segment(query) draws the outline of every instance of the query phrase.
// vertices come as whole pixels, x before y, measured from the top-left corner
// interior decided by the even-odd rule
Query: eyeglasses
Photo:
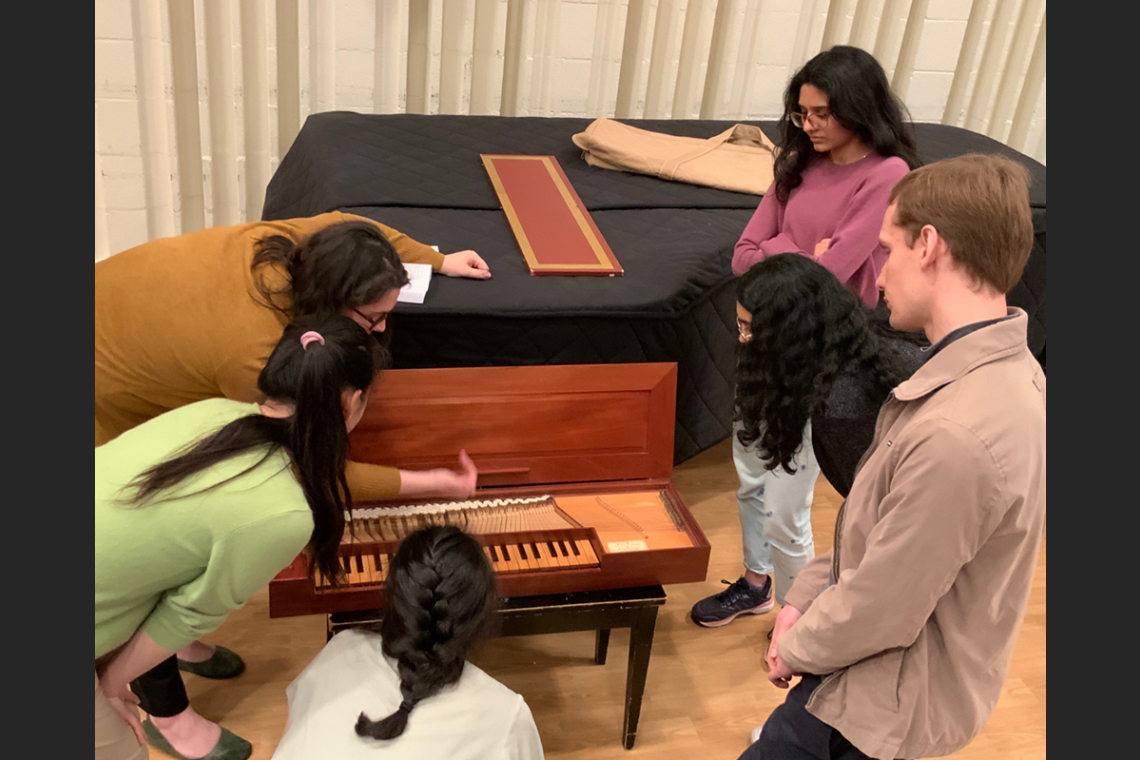
[[[752,336],[752,331],[750,323],[741,319],[738,316],[737,321],[737,326],[740,337],[747,341],[751,340]]]
[[[370,317],[354,307],[351,309],[366,322],[368,323],[368,330],[370,331],[374,330],[376,326],[382,323],[390,316],[390,312],[384,312],[374,317]]]
[[[789,119],[796,128],[803,129],[806,122],[810,121],[814,125],[818,127],[825,127],[828,123],[831,117],[830,112],[821,114],[817,113],[793,111],[789,113]]]

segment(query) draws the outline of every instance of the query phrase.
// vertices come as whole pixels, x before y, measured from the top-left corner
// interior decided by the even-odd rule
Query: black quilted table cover
[[[365,115],[337,111],[310,116],[268,186],[263,219],[284,219],[341,210],[373,218],[446,253],[471,247],[487,260],[494,277],[486,282],[434,276],[424,305],[401,304],[392,322],[392,352],[398,368],[673,361],[679,366],[674,460],[680,462],[727,438],[731,430],[736,333],[731,254],[734,245],[760,198],[587,166],[569,138],[589,125],[589,119],[395,115]],[[480,153],[555,155],[625,270],[624,278],[531,277],[479,158]],[[1044,355],[1045,167],[994,141],[964,130],[936,125],[915,126],[924,162],[971,152],[1001,152],[1023,161],[1034,175],[1032,198],[1038,243],[1024,277],[1009,299],[1031,313],[1031,348]],[[729,121],[631,121],[643,129],[708,138],[732,126]],[[775,123],[758,122],[758,126],[776,140]]]

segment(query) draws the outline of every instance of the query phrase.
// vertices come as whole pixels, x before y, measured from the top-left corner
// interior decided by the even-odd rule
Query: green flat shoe
[[[217,645],[214,654],[207,660],[200,662],[190,662],[178,659],[178,666],[180,670],[211,679],[230,679],[239,675],[245,670],[245,664],[241,657],[230,649]]]
[[[179,760],[247,760],[252,754],[252,744],[223,727],[219,741],[209,753],[201,758],[192,759],[186,757],[175,750],[149,718],[142,721],[144,731],[150,744],[175,758]]]

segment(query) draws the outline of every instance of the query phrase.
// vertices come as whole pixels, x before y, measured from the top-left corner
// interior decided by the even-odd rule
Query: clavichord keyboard
[[[676,367],[671,364],[644,364],[397,370],[383,374],[364,418],[351,436],[353,460],[417,469],[450,465],[465,447],[481,472],[475,499],[454,502],[361,504],[354,511],[339,551],[344,576],[338,581],[308,574],[308,556],[299,557],[270,583],[271,617],[375,609],[384,605],[384,582],[401,538],[425,525],[456,524],[479,539],[495,573],[500,596],[511,597],[702,581],[707,571],[710,545],[669,477],[671,473]]]
[[[485,536],[484,552],[496,574],[553,571],[574,567],[594,567],[599,564],[588,531],[559,510],[554,499],[550,495],[527,499],[505,499],[443,503],[414,506],[358,510],[352,519],[351,530],[340,553],[347,585],[382,584],[386,578],[389,564],[402,538],[415,530],[432,525],[454,524],[475,535]],[[332,589],[335,585],[321,574],[316,580],[316,591]]]

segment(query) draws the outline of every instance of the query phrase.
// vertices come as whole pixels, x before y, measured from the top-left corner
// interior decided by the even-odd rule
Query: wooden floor
[[[736,480],[728,441],[676,468],[674,480],[713,546],[707,583],[665,587],[669,598],[659,616],[636,747],[626,752],[620,744],[628,631],[614,631],[607,666],[593,665],[593,634],[577,633],[493,640],[482,643],[471,660],[526,699],[535,717],[548,758],[590,759],[652,757],[734,759],[748,746],[750,730],[782,702],[785,694],[768,683],[760,665],[775,614],[740,618],[725,629],[700,629],[687,618],[692,603],[721,588],[720,579],[735,580],[741,572],[741,540],[734,495]],[[187,675],[187,688],[198,711],[253,742],[255,760],[270,758],[287,719],[284,689],[324,643],[324,619],[318,616],[269,620],[267,594],[264,590],[209,638],[241,652],[249,667],[234,681],[210,681]],[[1046,758],[1046,550],[1042,545],[1030,605],[998,707],[985,730],[954,758]],[[822,478],[816,490],[812,516],[817,552],[829,549],[840,497]]]

